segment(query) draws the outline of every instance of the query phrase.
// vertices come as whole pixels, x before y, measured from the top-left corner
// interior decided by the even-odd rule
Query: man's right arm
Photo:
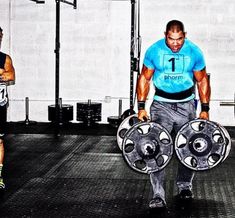
[[[7,54],[4,66],[4,69],[1,69],[0,72],[0,78],[1,82],[4,82],[15,81],[15,70],[12,63],[11,57],[8,55]]]
[[[145,104],[150,88],[150,81],[153,75],[154,71],[154,69],[149,69],[144,64],[140,75],[138,78],[137,89],[138,108],[138,118],[143,121],[145,119],[143,118],[148,118],[147,112],[146,112],[145,108]]]

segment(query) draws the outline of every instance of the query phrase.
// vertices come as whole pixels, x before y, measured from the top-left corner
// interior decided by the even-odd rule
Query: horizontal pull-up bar
[[[73,2],[70,2],[66,0],[61,0],[59,1],[73,6],[75,10],[77,7],[77,0],[73,0]],[[38,4],[44,4],[45,2],[45,0],[29,0],[35,2]]]
[[[45,0],[29,0],[35,2],[38,4],[44,4],[45,2]]]
[[[74,0],[73,3],[66,0],[60,0],[61,2],[66,3],[72,5],[73,5],[74,9],[78,8],[77,7],[77,0]]]

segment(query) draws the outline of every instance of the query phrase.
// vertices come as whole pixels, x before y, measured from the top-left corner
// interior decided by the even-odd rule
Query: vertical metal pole
[[[75,10],[77,7],[77,0],[74,0],[73,5]]]
[[[130,59],[130,109],[132,112],[134,108],[133,99],[133,90],[134,86],[133,82],[134,78],[134,64],[135,66],[134,60],[135,42],[135,0],[131,0],[131,36]]]
[[[29,123],[29,99],[27,96],[25,99],[25,107],[26,117],[25,122],[27,126]]]
[[[140,63],[141,45],[140,27],[140,0],[137,0],[138,3],[136,7],[135,8],[136,15],[135,16],[135,25],[137,29],[136,31],[135,40],[136,45],[135,49],[136,53],[134,57],[134,61],[135,67],[134,65],[135,70],[137,73],[135,88],[133,100],[133,107],[135,104],[135,102],[137,98],[137,93],[136,89],[137,89],[138,78],[140,74]]]
[[[137,12],[138,14],[137,18],[138,16],[137,27],[138,25],[137,29],[138,27],[137,40],[138,43],[137,48],[137,57],[136,66],[136,70],[138,74],[139,77],[140,71],[140,64],[139,66],[140,62],[141,48],[141,43],[140,28],[140,0],[138,0],[138,8]]]
[[[56,129],[56,134],[60,133],[59,132],[59,74],[60,54],[60,0],[56,0],[56,29],[55,46],[55,83],[55,100],[56,118],[56,123],[55,121],[56,126],[55,131]]]
[[[91,102],[91,99],[88,99],[87,115],[87,126],[91,126],[92,118]]]
[[[118,117],[120,120],[122,113],[122,99],[119,99],[119,106]]]

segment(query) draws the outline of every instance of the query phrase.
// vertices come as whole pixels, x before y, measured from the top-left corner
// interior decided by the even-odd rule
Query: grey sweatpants
[[[194,99],[187,102],[177,103],[173,103],[159,102],[154,100],[150,108],[151,121],[155,122],[161,125],[167,129],[171,133],[173,129],[177,133],[182,126],[187,122],[195,118],[196,114]],[[186,189],[192,189],[192,181],[194,176],[194,172],[183,165],[184,164],[178,163],[178,169],[176,181],[177,186],[179,191]],[[164,169],[158,172],[150,173],[150,180],[152,185],[153,191],[153,198],[158,197],[162,198],[165,201],[164,179],[165,175],[165,171]]]

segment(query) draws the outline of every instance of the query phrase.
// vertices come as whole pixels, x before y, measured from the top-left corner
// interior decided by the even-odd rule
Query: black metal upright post
[[[59,90],[60,86],[60,77],[59,79],[60,73],[60,29],[60,2],[63,2],[70,5],[74,5],[73,6],[75,10],[77,7],[77,0],[73,0],[73,3],[69,1],[65,0],[55,0],[56,4],[56,27],[55,46],[55,51],[54,49],[55,55],[55,133],[58,137],[59,133],[59,126],[61,122],[61,112],[60,112],[62,105],[62,101],[59,96],[60,96]],[[37,3],[45,3],[45,0],[31,0],[29,1],[33,1]]]
[[[140,13],[140,0],[131,0],[131,31],[130,50],[130,108],[123,113],[122,117],[124,118],[130,115],[135,113],[134,108],[136,96],[136,91],[134,88],[134,74],[136,71],[138,76],[139,74],[139,70],[140,50],[140,35],[139,28],[140,30],[139,24],[140,26],[139,22],[140,18],[139,19]]]
[[[136,71],[138,76],[139,74],[139,70],[140,50],[140,43],[141,45],[139,27],[140,26],[139,22],[140,20],[139,15],[140,17],[140,0],[131,0],[131,31],[130,50],[130,108],[123,112],[122,116],[122,120],[131,115],[135,113],[134,108],[136,96],[136,91],[134,88],[134,74]],[[138,32],[137,30],[138,27]]]
[[[60,111],[59,104],[59,84],[60,80],[59,79],[60,73],[59,69],[60,65],[60,0],[56,0],[56,28],[55,47],[55,110],[56,114],[55,125],[55,134],[58,135],[59,133],[59,122],[60,124],[59,115],[59,109]]]
[[[134,109],[134,101],[133,97],[134,91],[134,69],[135,65],[134,61],[135,47],[135,8],[136,0],[131,0],[131,35],[130,52],[130,111],[133,111]]]
[[[140,62],[141,48],[141,44],[140,27],[140,0],[137,0],[138,2],[135,7],[135,41],[135,51],[133,65],[134,63],[134,70],[137,74],[136,81],[136,86],[137,88],[138,78],[140,74]],[[134,94],[133,101],[133,105],[135,105],[135,101],[137,97],[137,93],[135,89]],[[134,85],[134,80],[133,83]]]
[[[77,9],[77,0],[74,0],[73,3],[74,9]]]
[[[137,71],[139,77],[140,73],[140,63],[141,47],[141,43],[140,28],[140,0],[138,0],[138,11],[137,9],[138,16],[137,29],[138,27],[137,38],[137,52],[136,63],[135,67],[136,65],[136,73]]]

